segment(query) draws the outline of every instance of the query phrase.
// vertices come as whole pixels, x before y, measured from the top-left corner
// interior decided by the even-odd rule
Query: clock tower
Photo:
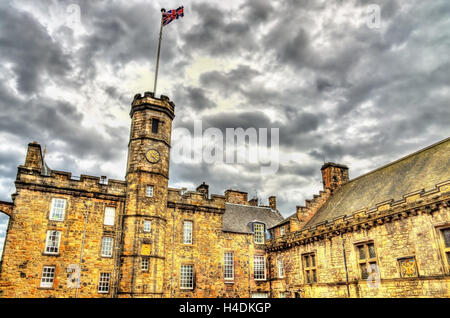
[[[169,162],[172,122],[174,118],[174,104],[164,95],[157,99],[152,92],[146,92],[143,97],[138,93],[134,98],[130,114],[131,118],[131,126],[126,174],[127,190],[125,209],[123,219],[123,245],[120,262],[119,296],[126,297],[163,297],[163,278],[165,258],[165,241],[166,217],[169,172]]]

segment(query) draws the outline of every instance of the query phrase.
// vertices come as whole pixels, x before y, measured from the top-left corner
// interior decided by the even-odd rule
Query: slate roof
[[[228,232],[243,233],[252,234],[251,222],[257,221],[265,224],[267,229],[275,225],[284,219],[269,207],[262,207],[250,206],[237,204],[225,203],[225,212],[223,216],[223,231]]]
[[[348,216],[357,211],[365,208],[369,209],[374,208],[376,204],[390,200],[400,200],[405,195],[422,189],[429,190],[434,188],[436,184],[450,180],[450,137],[437,143],[359,177],[353,179],[336,191],[305,226],[305,228],[312,227],[324,221],[330,221],[338,217],[346,215]]]

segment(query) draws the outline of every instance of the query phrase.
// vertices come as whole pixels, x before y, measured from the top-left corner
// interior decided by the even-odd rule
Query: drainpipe
[[[79,266],[79,272],[80,270],[79,276],[79,280],[76,289],[76,293],[75,298],[78,298],[78,295],[81,282],[82,268],[82,261],[84,249],[85,239],[87,228],[88,218],[89,214],[89,210],[92,203],[91,201],[87,201],[86,203],[85,201],[86,210],[85,217],[85,221],[83,235],[81,249],[80,253]]]
[[[342,239],[342,247],[343,255],[344,265],[346,276],[346,280],[347,294],[350,299],[349,279],[348,274],[348,272],[346,259],[345,246],[345,240],[343,237],[343,235],[341,231],[340,235]]]

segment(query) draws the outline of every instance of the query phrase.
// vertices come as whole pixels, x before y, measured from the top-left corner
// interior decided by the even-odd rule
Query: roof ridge
[[[418,150],[410,154],[404,156],[396,160],[386,164],[373,170],[363,174],[359,176],[348,181],[344,186],[354,181],[371,174],[395,164],[407,159],[420,153],[435,147],[446,142],[450,141],[450,137],[448,137],[444,139],[433,144]]]

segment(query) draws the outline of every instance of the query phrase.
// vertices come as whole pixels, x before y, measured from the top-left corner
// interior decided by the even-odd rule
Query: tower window
[[[158,133],[159,120],[158,119],[154,119],[153,117],[152,122],[152,133],[156,134],[157,133]]]
[[[149,258],[147,257],[143,258],[142,257],[141,264],[141,270],[144,271],[148,271],[149,269]]]
[[[151,221],[149,220],[145,220],[144,222],[143,231],[146,232],[151,232]]]
[[[154,189],[153,186],[147,186],[146,189],[146,196],[149,197],[153,197],[154,193]]]

